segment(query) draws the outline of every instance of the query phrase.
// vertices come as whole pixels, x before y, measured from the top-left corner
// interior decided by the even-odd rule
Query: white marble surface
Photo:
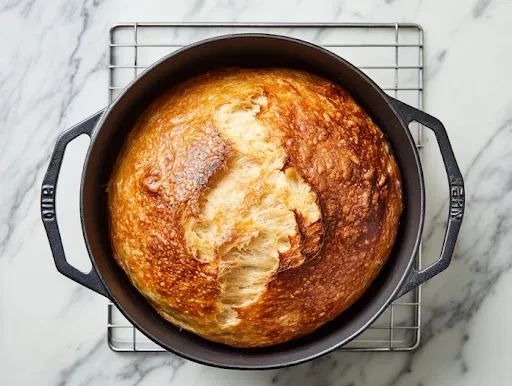
[[[191,2],[103,0],[0,0],[0,29],[2,53],[0,57],[0,201],[4,209],[0,214],[0,385],[124,385],[181,384],[258,385],[512,385],[512,309],[509,295],[512,290],[512,221],[507,220],[512,204],[511,188],[512,96],[510,92],[512,60],[512,2],[499,0],[441,1],[402,0],[368,1],[260,1],[196,0]],[[124,21],[180,21],[396,21],[421,23],[425,30],[426,96],[424,108],[444,121],[467,185],[467,212],[454,260],[448,270],[423,286],[422,339],[419,348],[411,353],[334,353],[313,362],[282,370],[245,372],[214,369],[184,360],[170,354],[116,354],[107,347],[105,333],[105,300],[57,273],[39,217],[38,204],[41,181],[57,134],[107,104],[107,36],[110,25]],[[438,252],[446,215],[446,193],[437,150],[431,140],[425,149],[425,172],[428,194],[425,254],[433,257]],[[59,218],[71,260],[79,267],[87,270],[88,264],[78,225],[77,205],[79,172],[68,165],[67,186],[59,191]],[[78,165],[83,154],[77,149],[67,153],[69,165]]]

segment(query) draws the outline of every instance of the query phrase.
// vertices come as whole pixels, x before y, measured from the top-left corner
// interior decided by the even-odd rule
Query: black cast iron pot
[[[151,339],[164,348],[183,357],[205,364],[221,367],[250,369],[273,368],[296,364],[318,357],[344,345],[359,334],[373,322],[393,300],[447,268],[451,259],[464,212],[464,194],[463,181],[444,127],[436,118],[387,96],[378,86],[357,68],[325,49],[303,41],[280,36],[257,34],[239,34],[210,39],[191,45],[169,55],[152,66],[126,88],[114,103],[64,133],[59,137],[43,183],[41,197],[41,213],[57,268],[64,275],[112,300],[130,322]],[[211,342],[175,327],[160,317],[143,297],[130,283],[126,275],[113,259],[109,237],[105,187],[115,160],[126,137],[136,118],[164,91],[187,78],[208,71],[214,67],[283,67],[303,69],[329,79],[347,89],[387,136],[399,165],[403,181],[404,208],[396,241],[391,256],[378,277],[361,299],[339,317],[313,333],[301,338],[282,344],[264,348],[238,349]],[[422,271],[415,270],[412,265],[420,243],[424,220],[425,197],[423,176],[417,149],[408,128],[410,121],[417,121],[434,131],[441,151],[449,182],[450,202],[447,228],[441,255],[438,261]],[[56,185],[65,148],[69,141],[84,133],[91,137],[82,177],[80,203],[83,233],[93,267],[90,273],[85,274],[68,264],[65,258],[55,212]]]

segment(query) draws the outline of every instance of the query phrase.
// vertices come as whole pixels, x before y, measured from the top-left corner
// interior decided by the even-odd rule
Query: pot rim
[[[358,68],[334,53],[320,46],[303,40],[275,34],[259,33],[235,33],[208,38],[188,45],[168,54],[151,65],[140,75],[128,84],[111,104],[106,108],[91,135],[90,144],[85,159],[81,177],[80,196],[80,214],[82,231],[89,256],[93,267],[105,288],[109,298],[133,326],[155,343],[172,353],[189,360],[206,365],[226,369],[256,370],[275,369],[297,365],[323,356],[347,344],[363,332],[380,316],[393,301],[408,277],[419,249],[424,226],[425,214],[425,195],[424,178],[419,154],[413,138],[404,119],[397,109],[390,101],[390,97],[371,79]],[[229,365],[200,358],[177,349],[163,343],[144,328],[126,312],[124,308],[114,296],[98,268],[97,264],[90,246],[84,219],[84,183],[92,151],[97,135],[111,112],[134,85],[141,81],[151,72],[160,65],[185,51],[207,44],[219,41],[242,38],[255,38],[279,40],[305,46],[316,50],[344,64],[361,77],[366,82],[375,89],[399,121],[406,135],[413,152],[420,185],[420,214],[418,231],[411,256],[404,271],[395,288],[389,297],[375,313],[353,333],[347,338],[327,348],[297,360],[283,361],[267,365]]]

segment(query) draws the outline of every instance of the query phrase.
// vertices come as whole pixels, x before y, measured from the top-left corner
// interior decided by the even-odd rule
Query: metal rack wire
[[[108,91],[109,102],[113,101],[125,87],[146,68],[161,57],[183,46],[209,37],[240,32],[266,32],[296,37],[322,46],[338,54],[360,68],[392,96],[421,109],[423,101],[423,30],[419,25],[396,23],[259,23],[127,23],[113,26],[110,31],[109,54],[109,77]],[[417,288],[393,303],[375,323],[362,334],[340,350],[350,351],[406,351],[414,349],[420,342],[421,289]],[[164,350],[135,329],[121,314],[113,304],[108,303],[108,345],[115,351],[130,352],[155,352]],[[422,125],[413,123],[410,127],[419,150],[423,147]],[[421,248],[416,260],[416,267],[421,269]]]

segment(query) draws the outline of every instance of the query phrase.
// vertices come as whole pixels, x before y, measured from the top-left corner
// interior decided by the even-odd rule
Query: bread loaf
[[[108,203],[111,241],[115,258],[133,284],[160,314],[171,323],[210,340],[238,347],[268,346],[305,335],[338,316],[361,296],[375,278],[388,258],[395,239],[402,207],[401,181],[398,167],[383,133],[345,90],[329,81],[302,71],[286,69],[220,69],[188,80],[160,96],[141,116],[130,133],[117,160],[108,185]]]

